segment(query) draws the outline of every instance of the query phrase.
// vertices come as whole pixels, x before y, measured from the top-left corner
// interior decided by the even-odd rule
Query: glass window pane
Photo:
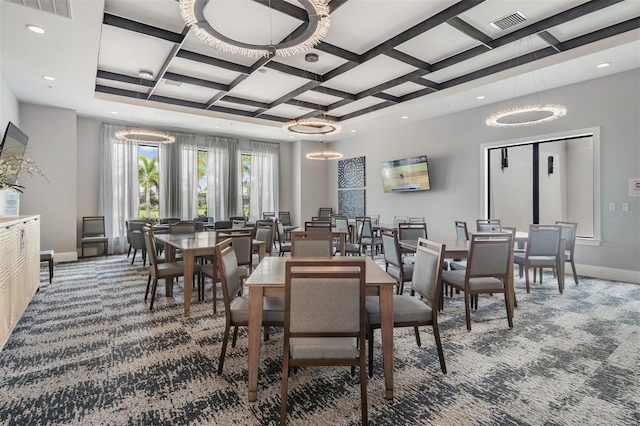
[[[158,146],[146,145],[138,145],[138,179],[140,196],[139,201],[139,218],[159,218],[159,178],[158,155],[159,150]]]

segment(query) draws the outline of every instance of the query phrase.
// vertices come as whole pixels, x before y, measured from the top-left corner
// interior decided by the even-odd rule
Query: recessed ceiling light
[[[114,115],[118,115],[119,113],[116,111],[111,111],[110,113]]]
[[[408,119],[410,117],[408,116],[403,116],[400,118],[404,119]]]
[[[479,97],[478,95],[476,99],[480,100],[485,99],[485,96],[484,95],[480,95]]]
[[[290,136],[291,139],[295,139],[295,137],[294,136]]]
[[[213,127],[217,129],[218,129],[221,127],[217,125],[215,126]]]
[[[146,70],[140,70],[139,73],[139,77],[143,79],[152,80],[153,80],[154,76],[153,72]]]
[[[50,76],[46,75],[43,75],[42,78],[49,81],[55,81],[55,77]]]
[[[609,66],[612,64],[609,62],[605,62],[603,63],[599,64],[598,63],[597,68],[604,68]]]
[[[44,34],[45,32],[46,31],[42,28],[38,26],[34,25],[27,25],[26,27],[31,31],[38,34]]]
[[[352,132],[353,133],[357,132],[358,131],[354,129],[350,131]]]

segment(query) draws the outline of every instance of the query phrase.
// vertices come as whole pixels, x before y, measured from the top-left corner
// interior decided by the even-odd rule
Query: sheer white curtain
[[[279,165],[279,144],[259,142],[251,142],[250,199],[250,215],[249,220],[254,221],[262,218],[262,212],[267,211],[278,211]]]
[[[234,139],[209,136],[206,137],[208,169],[207,184],[207,208],[208,216],[213,217],[215,221],[228,219],[230,216],[235,215],[239,203],[241,212],[241,198],[237,195],[241,193],[241,184],[238,178],[238,141]]]
[[[176,138],[175,144],[161,144],[159,152],[159,158],[160,192],[159,196],[161,217],[178,217],[189,221],[198,215],[198,149],[197,138],[196,134],[172,133]]]
[[[109,239],[109,253],[124,253],[127,248],[126,228],[125,221],[138,217],[138,200],[139,194],[138,171],[138,147],[136,143],[119,140],[115,138],[115,132],[125,128],[117,125],[103,124],[102,128],[101,149],[101,168],[99,191],[99,213],[105,217],[105,227],[106,235]]]

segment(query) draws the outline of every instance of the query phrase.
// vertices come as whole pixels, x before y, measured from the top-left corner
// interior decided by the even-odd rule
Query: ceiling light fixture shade
[[[494,113],[486,119],[486,125],[493,127],[518,127],[527,126],[549,122],[565,116],[568,110],[563,105],[551,104],[546,105],[532,105],[512,108]]]
[[[148,142],[155,143],[170,144],[175,142],[175,137],[161,131],[136,128],[121,130],[115,133],[116,138],[130,142]]]
[[[184,21],[195,33],[198,37],[216,49],[226,52],[239,53],[251,57],[269,57],[276,55],[285,57],[300,54],[310,49],[320,42],[326,35],[330,24],[329,9],[326,0],[297,0],[305,9],[308,15],[308,21],[304,30],[297,36],[274,45],[258,45],[241,42],[227,37],[215,30],[208,22],[203,12],[210,0],[179,0],[181,14]]]
[[[283,130],[291,134],[301,136],[328,136],[337,134],[341,132],[341,125],[336,121],[328,119],[315,117],[311,117],[307,118],[301,118],[288,121],[283,126]]]
[[[535,125],[549,122],[565,116],[567,113],[567,108],[563,105],[552,103],[548,103],[545,105],[539,103],[532,105],[518,106],[498,111],[485,119],[485,125],[492,127],[519,127]],[[531,63],[531,72],[537,103],[539,99],[535,73],[534,63],[537,59],[531,44],[529,47],[529,63]],[[545,92],[544,80],[542,78],[542,73],[538,70],[540,77],[542,91]],[[514,88],[514,94],[517,81],[517,71],[515,71]],[[503,92],[508,78],[508,74],[503,85]],[[521,39],[518,44],[520,49],[522,44]],[[518,64],[517,62],[513,70],[517,68]],[[521,57],[517,57],[519,63]],[[507,75],[509,70],[507,66]],[[528,40],[531,40],[529,35]]]

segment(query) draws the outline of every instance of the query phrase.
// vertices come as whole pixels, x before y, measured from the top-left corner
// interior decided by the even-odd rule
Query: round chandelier
[[[343,154],[338,152],[325,150],[321,151],[311,152],[306,154],[306,158],[312,160],[337,160],[343,158]]]
[[[317,44],[326,36],[330,23],[329,14],[330,10],[326,0],[297,0],[307,12],[309,22],[305,23],[306,27],[298,36],[275,45],[259,45],[241,42],[225,36],[214,29],[205,17],[204,10],[210,0],[179,0],[181,14],[184,21],[195,33],[201,39],[216,49],[232,53],[239,53],[251,57],[291,56],[305,52]]]
[[[567,112],[566,106],[555,104],[548,104],[546,105],[531,105],[513,108],[497,112],[487,117],[485,122],[487,126],[498,127],[518,127],[527,126],[549,122],[565,116]]]
[[[328,119],[313,117],[301,118],[288,121],[282,126],[283,130],[293,135],[302,136],[328,136],[337,134],[341,132],[341,126],[335,121]]]
[[[175,137],[163,132],[156,130],[149,130],[137,128],[120,130],[115,133],[115,137],[130,142],[148,142],[155,143],[170,144],[175,142]]]

